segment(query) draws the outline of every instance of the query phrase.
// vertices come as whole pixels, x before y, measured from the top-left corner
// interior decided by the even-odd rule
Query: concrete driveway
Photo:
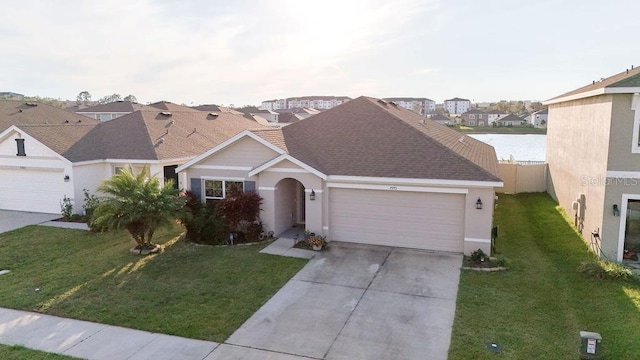
[[[53,220],[61,217],[61,214],[50,214],[27,212],[4,210],[0,210],[0,233],[1,233],[13,230],[29,225],[39,224]]]
[[[222,345],[206,359],[299,359],[303,358],[328,359],[446,359],[450,342],[462,256],[396,248],[332,243],[329,250],[318,255],[247,321]]]

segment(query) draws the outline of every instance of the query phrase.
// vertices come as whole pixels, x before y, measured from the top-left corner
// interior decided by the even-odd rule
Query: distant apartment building
[[[351,100],[351,97],[341,96],[306,96],[302,97],[293,97],[285,99],[278,99],[263,101],[261,104],[261,108],[265,110],[273,110],[271,111],[286,109],[291,109],[308,108],[322,110],[327,110]]]
[[[275,99],[271,100],[263,101],[260,108],[264,110],[274,111],[277,110],[287,109],[287,100],[285,99]]]
[[[470,110],[471,103],[469,99],[456,98],[458,97],[450,99],[444,101],[444,106],[447,111],[452,115],[460,115]]]
[[[399,106],[409,110],[413,111],[422,115],[435,111],[436,105],[435,101],[427,98],[396,97],[392,98],[384,98],[385,101],[392,102],[396,103]]]

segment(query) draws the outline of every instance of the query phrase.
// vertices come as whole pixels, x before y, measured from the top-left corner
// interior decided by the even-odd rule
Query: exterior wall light
[[[617,204],[613,204],[613,215],[616,216],[620,216],[620,212],[619,208]]]
[[[481,209],[483,208],[483,204],[481,199],[479,197],[478,200],[476,202],[476,209]]]
[[[312,189],[310,193],[309,198],[312,201],[316,200],[315,199],[315,191]]]
[[[71,181],[70,180],[70,176],[69,175],[65,175],[64,177],[64,181],[67,182]]]

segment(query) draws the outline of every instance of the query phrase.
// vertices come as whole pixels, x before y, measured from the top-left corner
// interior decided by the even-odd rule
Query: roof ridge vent
[[[387,102],[386,101],[382,99],[378,99],[378,102],[384,105],[387,105]]]
[[[33,102],[26,102],[25,105],[29,106],[34,107],[38,106],[38,104]]]
[[[169,117],[172,116],[172,113],[168,111],[163,111],[159,113],[162,115],[167,116]]]

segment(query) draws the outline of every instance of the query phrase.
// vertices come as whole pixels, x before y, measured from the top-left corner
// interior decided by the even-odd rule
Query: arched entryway
[[[301,182],[292,178],[283,178],[276,184],[274,196],[274,201],[275,219],[274,230],[275,234],[279,234],[295,226],[305,227],[306,217],[306,205],[305,188]]]

